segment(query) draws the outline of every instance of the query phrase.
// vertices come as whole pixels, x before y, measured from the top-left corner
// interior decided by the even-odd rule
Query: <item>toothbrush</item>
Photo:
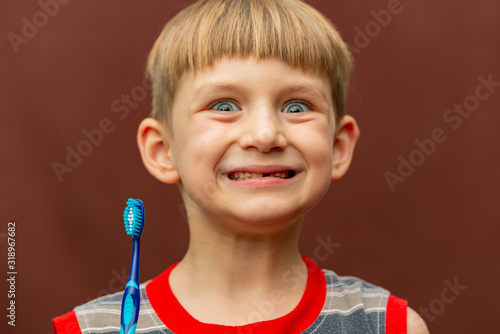
[[[140,238],[144,225],[144,206],[142,201],[138,199],[133,199],[129,198],[124,213],[124,221],[126,233],[133,237],[133,250],[131,264],[128,281],[123,296],[121,308],[121,317],[120,334],[135,334],[136,326],[138,318],[140,305],[139,274],[140,239]]]

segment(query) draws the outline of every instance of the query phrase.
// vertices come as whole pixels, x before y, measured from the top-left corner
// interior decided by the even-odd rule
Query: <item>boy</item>
[[[312,259],[301,255],[298,249],[298,239],[305,215],[325,194],[331,181],[339,179],[348,169],[359,132],[355,119],[344,113],[345,94],[351,66],[351,55],[336,30],[320,13],[299,0],[201,0],[182,11],[167,24],[150,53],[147,68],[153,87],[153,113],[139,125],[138,143],[143,162],[150,173],[163,183],[178,185],[186,208],[190,232],[190,243],[184,258],[153,280],[141,285],[142,301],[137,333],[427,333],[423,320],[402,301],[383,289],[354,278],[340,277],[328,270],[320,271]],[[117,333],[119,329],[119,312],[122,293],[117,293],[86,304],[53,321],[56,333]]]

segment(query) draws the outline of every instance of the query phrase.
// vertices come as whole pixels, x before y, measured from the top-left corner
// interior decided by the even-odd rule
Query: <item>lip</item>
[[[286,171],[290,170],[294,172],[296,175],[299,171],[295,168],[290,166],[280,165],[248,165],[250,166],[246,166],[238,167],[229,171],[223,174],[228,175],[235,172],[243,172],[256,173],[269,174],[273,173]]]
[[[246,166],[238,167],[222,174],[223,180],[234,186],[249,187],[269,187],[282,186],[294,183],[302,175],[301,171],[294,167],[282,165],[250,165]],[[290,170],[294,172],[294,176],[290,178],[286,179],[271,176],[251,178],[247,180],[236,181],[229,178],[229,174],[236,172],[245,172],[254,173],[271,174]]]

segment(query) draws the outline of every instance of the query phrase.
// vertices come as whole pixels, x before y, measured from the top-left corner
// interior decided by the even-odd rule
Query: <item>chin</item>
[[[231,221],[236,224],[235,228],[239,227],[243,230],[254,233],[259,234],[279,233],[289,229],[289,228],[302,221],[304,215],[299,212],[290,212],[289,208],[286,210],[267,210],[263,209],[259,210],[250,210],[243,214],[241,212],[231,215]]]

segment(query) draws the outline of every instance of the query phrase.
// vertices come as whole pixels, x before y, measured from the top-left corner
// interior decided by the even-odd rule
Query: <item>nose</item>
[[[279,151],[285,149],[287,145],[287,140],[283,132],[284,128],[283,122],[280,118],[278,112],[272,108],[266,106],[262,106],[249,112],[243,122],[242,128],[243,130],[239,141],[240,145],[243,149],[255,149],[261,152]]]

